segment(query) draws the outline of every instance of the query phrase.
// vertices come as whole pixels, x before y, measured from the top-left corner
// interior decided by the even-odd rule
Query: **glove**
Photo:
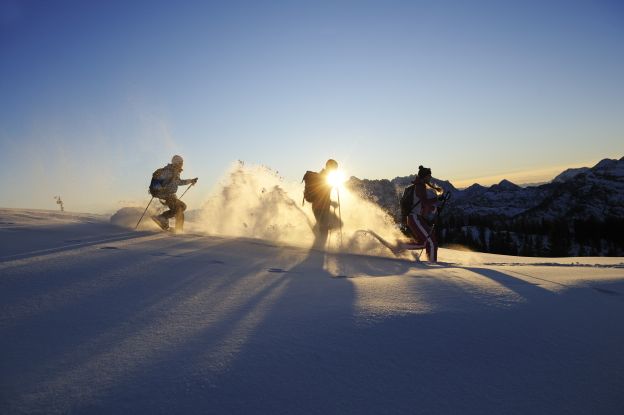
[[[330,204],[331,207],[336,208],[339,206],[338,202],[334,201],[331,201]]]
[[[191,180],[193,181],[191,182],[193,185],[197,183],[198,179],[197,177]]]

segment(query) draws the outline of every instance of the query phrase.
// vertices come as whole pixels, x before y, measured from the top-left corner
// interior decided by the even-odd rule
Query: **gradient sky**
[[[300,180],[306,169],[320,169],[328,157],[336,158],[349,174],[364,178],[391,178],[415,173],[419,164],[431,167],[435,176],[465,186],[476,180],[486,185],[505,177],[522,183],[547,180],[566,167],[592,165],[603,158],[621,158],[624,154],[624,1],[333,1],[327,2],[87,1],[1,0],[0,13],[0,177],[4,177],[0,207],[56,208],[53,196],[60,194],[71,211],[111,212],[127,204],[145,204],[149,200],[146,191],[151,172],[178,153],[186,158],[184,177],[200,176],[199,186],[184,197],[194,208],[201,203],[235,160],[268,165],[289,180]]]

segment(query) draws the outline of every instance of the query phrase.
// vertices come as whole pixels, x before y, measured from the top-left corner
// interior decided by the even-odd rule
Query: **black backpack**
[[[323,181],[323,177],[319,173],[312,171],[307,171],[304,176],[302,180],[305,184],[304,187],[304,201],[311,203],[315,202],[318,198],[319,192],[322,188],[324,184]]]
[[[415,185],[411,184],[405,188],[400,200],[401,216],[403,223],[406,219],[410,213],[420,202],[420,200],[414,204],[414,191]]]

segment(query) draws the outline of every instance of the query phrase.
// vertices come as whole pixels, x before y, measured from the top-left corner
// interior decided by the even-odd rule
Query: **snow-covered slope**
[[[563,182],[555,183],[541,187],[548,191],[545,198],[541,199],[539,206],[526,212],[528,215],[542,217],[548,219],[558,218],[577,219],[585,219],[592,218],[600,220],[606,218],[613,217],[620,218],[624,217],[624,158],[617,160],[605,159],[587,171],[576,175]]]
[[[431,413],[440,414],[526,413],[624,414],[624,354],[624,326],[618,322],[624,311],[624,258],[526,258],[440,250],[441,265],[419,264],[408,260],[323,252],[258,240],[191,234],[177,236],[117,227],[95,215],[0,209],[0,413],[69,413],[328,414]]]
[[[619,160],[603,160],[592,168],[570,169],[557,176],[550,184],[522,188],[506,180],[487,188],[475,185],[456,193],[456,197],[450,207],[457,213],[468,215],[493,215],[503,217],[512,217],[525,216],[531,220],[586,219],[603,220],[609,216],[624,217],[624,158]]]
[[[552,181],[553,182],[557,183],[561,183],[569,180],[582,173],[585,173],[591,169],[587,167],[582,167],[580,168],[573,168],[567,169],[555,177]]]

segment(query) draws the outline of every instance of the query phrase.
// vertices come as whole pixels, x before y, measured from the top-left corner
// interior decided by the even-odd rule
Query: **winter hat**
[[[183,163],[183,159],[182,157],[178,155],[174,155],[172,158],[171,163],[174,165],[182,165]]]
[[[418,177],[423,178],[427,176],[431,176],[431,169],[429,168],[424,167],[421,165],[419,166]]]
[[[331,159],[328,159],[325,166],[328,169],[336,169],[338,168],[338,164],[335,160]]]

